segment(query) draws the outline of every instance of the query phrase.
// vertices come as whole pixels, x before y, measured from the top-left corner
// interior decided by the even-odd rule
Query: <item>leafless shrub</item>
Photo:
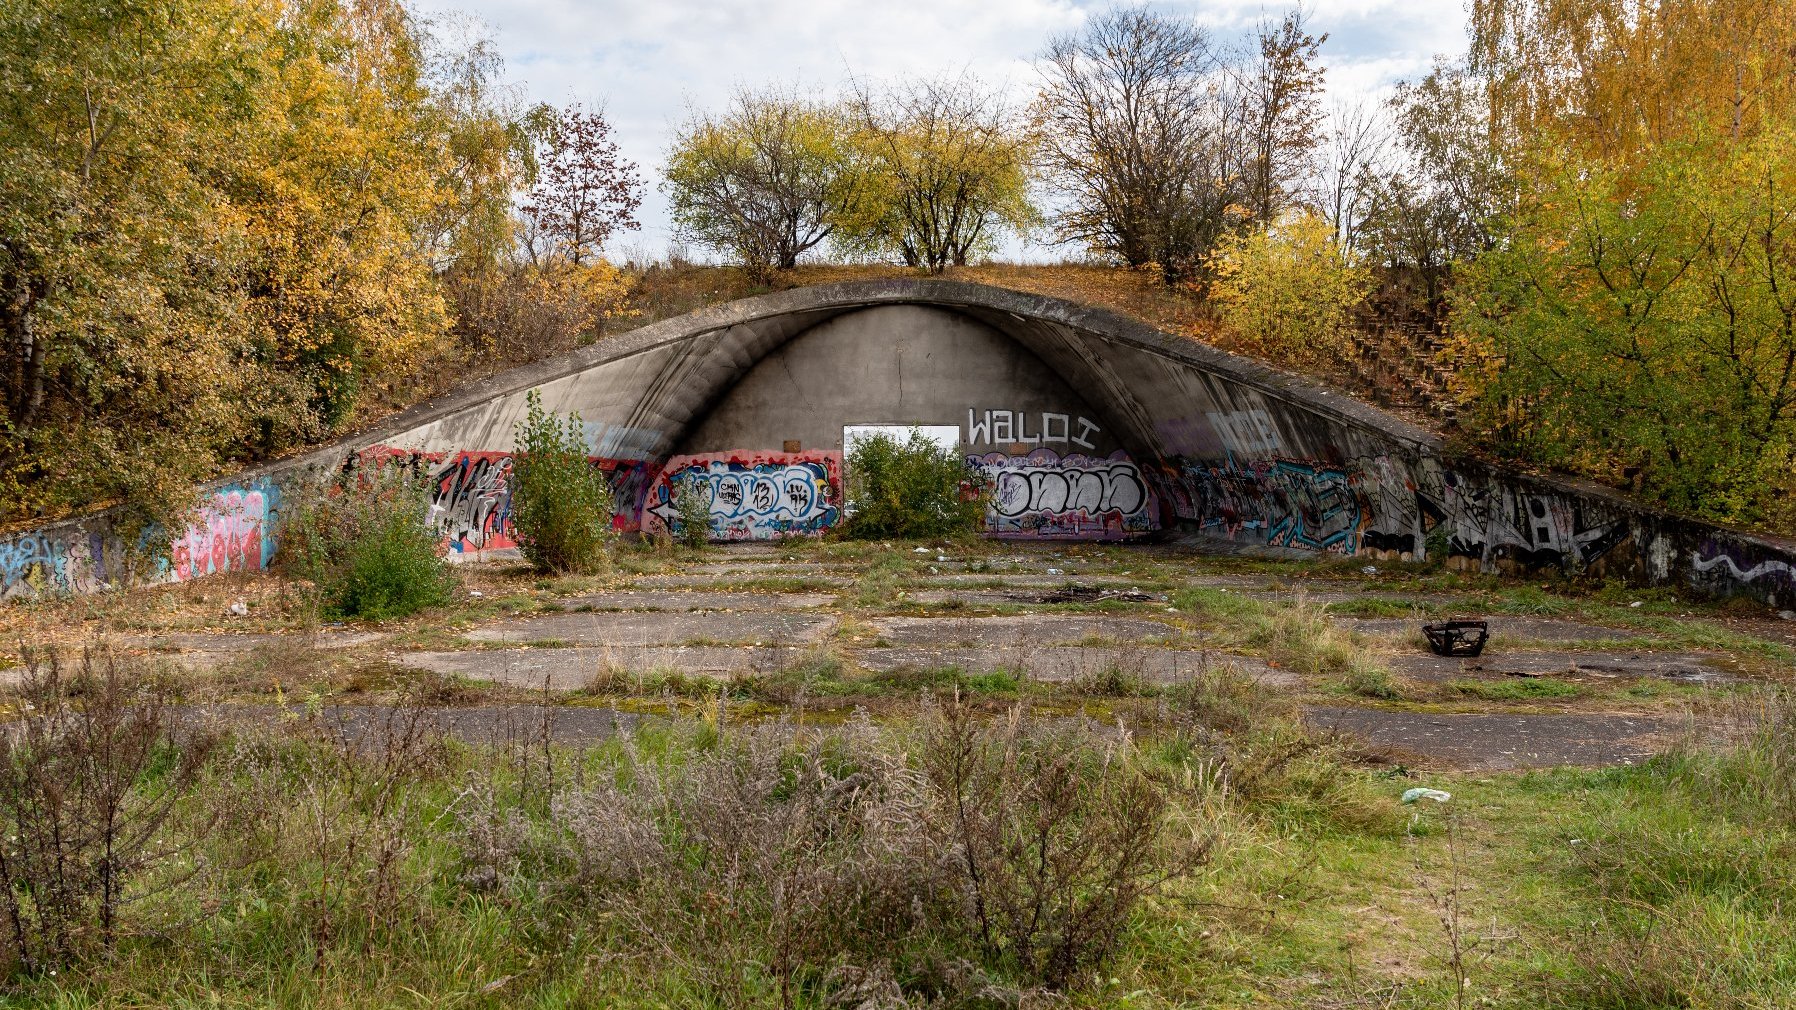
[[[181,725],[171,709],[171,685],[107,649],[84,650],[69,670],[60,656],[27,655],[24,682],[9,699],[17,708],[17,719],[0,731],[0,811],[7,840],[0,847],[0,907],[9,954],[20,971],[33,974],[77,962],[96,948],[108,950],[125,925],[120,916],[135,901],[190,881],[196,869],[187,846],[168,843],[165,833],[214,746],[211,735]],[[185,826],[183,835],[191,840],[204,832],[205,822]]]
[[[1066,731],[1055,732],[1032,724],[1018,707],[1000,724],[984,724],[957,696],[927,715],[922,759],[933,793],[928,815],[930,832],[953,857],[962,916],[987,961],[1009,965],[1029,979],[1060,989],[1110,957],[1138,903],[1209,856],[1210,838],[1203,832],[1173,838],[1167,795],[1130,762],[1121,742],[1104,750]]]
[[[362,949],[367,950],[381,931],[396,928],[422,881],[405,882],[400,870],[414,843],[407,830],[414,806],[413,782],[443,769],[446,751],[445,728],[420,698],[411,695],[399,705],[363,708],[347,707],[308,712],[292,729],[301,742],[289,828],[305,859],[321,876],[308,898],[309,927],[315,950],[326,950],[351,922],[361,927]]]
[[[594,913],[726,1006],[825,1004],[837,1006],[1037,1005],[1111,954],[1138,902],[1207,854],[1206,841],[1173,837],[1168,801],[1136,768],[1124,742],[1102,747],[1078,732],[1051,733],[1018,718],[988,726],[956,701],[938,709],[923,733],[877,728],[864,716],[820,734],[781,724],[751,726],[708,722],[677,746],[631,736],[614,745],[615,762],[556,794],[547,817],[529,820],[507,805],[504,782],[484,783],[462,797],[464,880],[468,886],[589,920]],[[1015,989],[1011,977],[1038,988]]]
[[[558,798],[555,806],[578,898],[598,902],[636,937],[653,939],[657,949],[729,1005],[753,1005],[768,999],[788,1007],[844,953],[879,956],[927,924],[942,887],[942,868],[919,819],[926,783],[864,719],[826,738],[804,738],[785,725],[731,729],[709,750],[682,764],[653,759],[634,743],[626,747],[619,782],[601,782]]]

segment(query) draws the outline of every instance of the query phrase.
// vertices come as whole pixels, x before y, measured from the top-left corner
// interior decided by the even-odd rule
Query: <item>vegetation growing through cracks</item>
[[[978,470],[968,467],[957,451],[937,444],[916,427],[902,441],[884,432],[872,433],[849,446],[846,462],[847,498],[852,512],[844,527],[847,536],[862,539],[889,538],[957,538],[977,535],[984,527],[991,490],[988,478]]]
[[[273,1006],[376,1005],[477,993],[476,1004],[777,1007],[1168,1006],[1248,1000],[1298,1006],[1778,1006],[1796,995],[1796,934],[1785,916],[1796,838],[1790,695],[1766,694],[1731,744],[1687,747],[1639,766],[1457,780],[1449,806],[1402,811],[1394,797],[1413,785],[1401,769],[1359,765],[1339,741],[1305,728],[1289,703],[1222,665],[1160,689],[1137,682],[1110,697],[1115,726],[1032,714],[1014,679],[912,680],[909,690],[957,688],[881,718],[805,727],[803,718],[739,722],[726,697],[711,696],[701,719],[648,719],[610,740],[563,746],[540,710],[514,708],[486,731],[452,737],[433,709],[445,686],[427,677],[394,686],[389,707],[310,704],[284,717],[203,725],[177,713],[173,682],[131,656],[94,653],[64,664],[37,656],[7,699],[21,719],[0,741],[0,944],[9,1006],[176,1005],[197,999]],[[1373,963],[1414,948],[1395,976]]]
[[[416,476],[401,468],[376,468],[347,477],[334,486],[308,494],[298,488],[289,492],[289,510],[282,523],[278,561],[308,583],[318,611],[326,618],[358,618],[379,621],[408,615],[449,601],[456,579],[441,555],[441,534],[430,526],[428,489]]]
[[[511,492],[512,516],[521,553],[540,571],[555,573],[592,572],[602,567],[613,538],[614,495],[604,472],[589,461],[584,428],[577,413],[562,415],[543,410],[540,393],[534,389],[527,394],[527,414],[514,431],[515,448]]]

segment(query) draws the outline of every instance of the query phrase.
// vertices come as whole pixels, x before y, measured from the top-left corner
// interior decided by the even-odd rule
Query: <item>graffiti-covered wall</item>
[[[0,539],[0,600],[31,596],[95,592],[120,584],[139,582],[180,582],[229,571],[251,571],[265,568],[274,554],[280,487],[277,481],[264,478],[224,486],[205,494],[190,526],[171,534],[153,528],[127,540],[115,530],[108,516],[67,523]],[[151,554],[147,547],[167,541],[167,551]]]
[[[640,512],[644,531],[682,534],[673,498],[676,493],[697,493],[706,504],[712,541],[761,540],[821,534],[836,526],[840,519],[842,454],[836,450],[792,453],[738,450],[720,453],[676,456],[667,462]]]
[[[986,520],[993,535],[1020,539],[1085,540],[1181,535],[1296,556],[1430,559],[1490,572],[1553,572],[1686,587],[1707,594],[1741,594],[1796,608],[1796,544],[1654,513],[1610,491],[1562,480],[1521,475],[1452,455],[1432,432],[1276,370],[1090,307],[1013,291],[941,281],[888,279],[797,289],[698,310],[502,375],[403,413],[376,431],[210,490],[193,526],[168,539],[173,548],[138,568],[104,515],[0,538],[0,598],[91,590],[131,578],[170,581],[265,565],[273,550],[280,489],[287,480],[371,464],[412,466],[432,487],[431,514],[448,551],[464,557],[511,547],[511,436],[534,389],[548,410],[580,413],[591,459],[613,484],[618,530],[657,533],[678,522],[675,488],[702,494],[714,539],[816,535],[842,520],[845,427],[923,425],[959,431],[961,458],[990,478],[996,492]]]

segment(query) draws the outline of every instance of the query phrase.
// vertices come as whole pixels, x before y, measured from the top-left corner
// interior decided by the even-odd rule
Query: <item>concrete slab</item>
[[[692,576],[746,576],[756,578],[797,578],[828,574],[828,569],[821,564],[806,562],[791,562],[745,558],[734,561],[707,562],[683,566],[677,574]]]
[[[1637,762],[1663,750],[1683,728],[1678,720],[1614,714],[1435,714],[1341,707],[1311,707],[1306,715],[1313,726],[1339,731],[1376,747],[1456,769],[1494,771],[1562,766],[1596,767]]]
[[[772,609],[808,609],[831,604],[837,599],[833,594],[809,593],[684,591],[651,590],[647,591],[618,591],[590,594],[558,600],[563,610],[679,611],[763,610]]]
[[[152,635],[127,635],[114,639],[115,643],[126,648],[143,650],[192,670],[201,671],[214,669],[263,649],[281,647],[333,651],[380,641],[384,636],[376,631],[325,631],[313,633],[296,631],[288,633],[245,633],[175,632]]]
[[[733,585],[739,584],[743,578],[762,578],[757,573],[718,574],[679,574],[632,576],[631,583],[645,590],[727,590]],[[809,584],[846,587],[855,581],[847,576],[825,573],[805,573],[801,575],[789,575],[776,573],[764,577],[802,579]]]
[[[932,646],[956,645],[986,647],[1020,646],[1025,647],[1076,643],[1095,638],[1144,643],[1174,643],[1196,637],[1168,624],[1143,619],[1101,615],[1028,613],[993,617],[890,617],[871,620],[880,637],[897,646],[923,645]]]
[[[627,673],[673,670],[690,675],[724,678],[775,672],[798,662],[806,650],[796,646],[728,647],[696,646],[646,646],[642,647],[489,649],[452,652],[413,652],[395,657],[399,664],[443,674],[526,688],[543,689],[546,678],[551,692],[585,689],[594,676],[606,670]]]
[[[819,640],[834,628],[836,619],[828,615],[764,611],[672,612],[643,611],[639,612],[600,612],[555,614],[503,621],[466,633],[468,640],[512,643],[559,641],[574,645],[641,646],[674,645],[703,641],[734,643],[786,644]]]
[[[1475,658],[1438,657],[1430,653],[1400,654],[1389,659],[1392,671],[1421,682],[1504,676],[1543,676],[1567,674],[1605,678],[1656,678],[1694,683],[1725,683],[1736,678],[1730,657],[1718,653],[1633,651],[1611,652],[1530,651],[1515,652],[1498,649]]]
[[[908,646],[861,650],[852,657],[867,670],[885,672],[905,667],[926,668],[955,667],[973,675],[1008,670],[1042,682],[1064,682],[1099,676],[1114,671],[1155,684],[1173,684],[1189,678],[1205,669],[1225,662],[1268,686],[1292,687],[1300,681],[1295,675],[1267,667],[1264,661],[1248,657],[1227,656],[1195,650],[1091,646],[991,647],[983,648]]]
[[[1483,619],[1489,622],[1493,647],[1506,642],[1531,642],[1610,641],[1661,637],[1650,632],[1634,629],[1611,627],[1560,619],[1499,616],[1485,617],[1470,613],[1459,619]],[[1421,640],[1421,620],[1406,618],[1353,618],[1341,617],[1334,619],[1344,627],[1367,634]]]
[[[1003,589],[924,589],[909,593],[906,598],[920,603],[935,604],[958,601],[970,605],[1034,605],[1064,603],[1131,602],[1164,602],[1166,594],[1146,592],[1127,586],[1078,585],[1074,586]]]

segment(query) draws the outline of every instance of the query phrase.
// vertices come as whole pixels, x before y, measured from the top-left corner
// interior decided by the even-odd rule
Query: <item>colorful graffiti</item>
[[[1183,486],[1172,497],[1175,515],[1214,535],[1263,545],[1353,554],[1357,550],[1368,509],[1355,488],[1355,475],[1346,468],[1326,463],[1287,459],[1258,461],[1242,465],[1231,458],[1213,464],[1182,460],[1173,479]]]
[[[643,532],[679,534],[679,521],[672,502],[674,480],[691,480],[708,501],[712,540],[757,540],[818,534],[836,525],[840,517],[842,453],[835,451],[792,453],[733,451],[713,454],[676,456],[668,459],[641,512]]]
[[[132,573],[148,571],[148,581],[179,582],[221,572],[265,569],[275,552],[274,526],[280,493],[275,483],[261,478],[244,485],[230,485],[207,494],[190,525],[169,540],[169,553],[153,559],[144,557],[148,545],[160,539],[160,529],[149,529],[129,545],[112,534],[104,519],[59,530],[30,532],[0,542],[0,600],[30,596],[91,593],[138,577]]]
[[[278,488],[268,481],[251,487],[229,487],[214,493],[195,521],[178,537],[171,540],[167,579],[178,582],[227,571],[259,570],[266,567],[275,550],[274,507],[279,497]]]
[[[1780,590],[1786,593],[1796,589],[1796,564],[1763,550],[1735,542],[1724,542],[1712,536],[1703,543],[1697,556],[1692,559],[1693,583],[1699,587],[1709,583],[1742,586],[1753,592],[1775,594]]]
[[[1386,454],[1338,463],[1278,458],[1239,463],[1232,456],[1215,462],[1180,460],[1176,469],[1152,475],[1176,517],[1219,537],[1269,546],[1418,559],[1435,550],[1491,569],[1582,568],[1597,564],[1631,540],[1628,518],[1569,495],[1538,493],[1505,482],[1474,481],[1430,461],[1413,464]]]
[[[517,546],[511,504],[513,456],[506,452],[418,452],[377,445],[345,459],[345,474],[364,466],[413,468],[428,482],[430,490],[430,522],[443,533],[446,550],[458,557]],[[589,461],[607,476],[616,502],[612,526],[621,533],[638,530],[641,505],[660,468],[650,460],[594,457]]]
[[[88,593],[102,588],[109,582],[103,563],[107,554],[104,536],[78,530],[62,536],[53,533],[31,532],[0,543],[0,600],[44,593]]]
[[[992,485],[993,499],[986,518],[989,532],[1003,537],[1115,539],[1156,529],[1157,505],[1137,465],[1120,451],[1107,458],[1094,458],[1079,454],[1060,455],[1044,447],[1021,457],[996,453],[967,455],[966,464],[983,472]]]
[[[511,521],[511,483],[512,461],[510,453],[462,452],[443,462],[431,474],[430,522],[443,532],[450,550],[459,553],[516,546]]]

